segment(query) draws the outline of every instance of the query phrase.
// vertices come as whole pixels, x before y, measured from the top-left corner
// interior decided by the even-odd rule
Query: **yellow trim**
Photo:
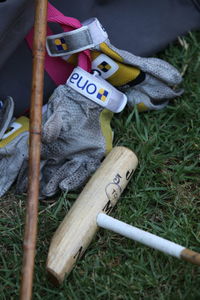
[[[115,61],[118,65],[119,69],[112,75],[108,78],[106,80],[110,82],[112,85],[117,86],[121,86],[126,84],[136,79],[139,74],[140,74],[140,70],[130,65]],[[95,51],[91,51],[91,55],[93,61],[95,59],[102,53]]]
[[[96,59],[101,53],[97,51],[91,51],[91,56],[92,60]]]
[[[67,62],[71,64],[76,66],[78,63],[78,55],[77,54],[73,54],[68,58]]]
[[[148,111],[148,107],[142,102],[138,104],[137,105],[138,111],[141,112]]]
[[[119,69],[112,75],[107,79],[112,85],[117,86],[121,86],[126,84],[136,79],[139,74],[140,74],[140,70],[130,65],[123,64],[118,62]]]
[[[18,124],[22,125],[18,130],[14,131],[11,135],[4,139],[0,140],[0,148],[3,148],[4,147],[17,137],[19,135],[24,132],[28,131],[29,129],[29,119],[26,117],[23,116],[19,118],[14,121],[16,123],[20,123]]]
[[[113,117],[113,113],[110,111],[106,109],[105,109],[101,112],[100,116],[100,120],[101,130],[103,135],[105,139],[106,149],[106,155],[112,150],[112,146],[113,134],[110,123],[111,123],[112,117]]]
[[[116,52],[108,47],[106,43],[101,43],[100,46],[100,50],[105,54],[117,61],[122,62],[123,62],[123,58]]]

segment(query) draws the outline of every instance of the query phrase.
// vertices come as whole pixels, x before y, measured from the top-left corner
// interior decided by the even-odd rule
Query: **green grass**
[[[184,76],[183,86],[186,92],[182,96],[174,101],[165,110],[139,114],[136,109],[132,111],[126,110],[115,117],[112,124],[115,132],[115,145],[124,145],[136,152],[139,160],[139,165],[132,179],[112,213],[112,216],[190,248],[200,252],[200,226],[199,222],[200,194],[199,190],[200,176],[200,41],[200,33],[192,33],[175,44],[171,45],[159,56],[170,62],[180,70]],[[161,300],[200,299],[200,268],[166,255],[103,229],[100,230],[83,257],[78,263],[70,275],[59,288],[54,287],[48,280],[45,267],[49,244],[53,234],[58,226],[73,203],[77,195],[72,193],[62,196],[55,202],[39,204],[39,227],[35,268],[33,299],[85,300],[108,299],[116,300],[143,299]],[[0,300],[18,299],[19,294],[20,276],[22,261],[22,246],[26,196],[15,196],[14,186],[1,200],[0,223],[1,238],[0,249]]]

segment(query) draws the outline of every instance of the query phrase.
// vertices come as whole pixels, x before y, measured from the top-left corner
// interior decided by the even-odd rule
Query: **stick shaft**
[[[46,36],[47,3],[47,0],[36,0],[33,49],[33,60],[32,83],[30,118],[29,156],[29,164],[28,187],[28,195],[26,212],[25,229],[23,246],[24,250],[22,272],[22,278],[20,290],[20,300],[28,300],[32,298],[32,289],[33,281],[34,263],[37,232],[38,206],[39,183],[40,161],[41,132],[42,112],[43,93],[44,71],[45,46]]]
[[[145,245],[158,250],[164,253],[184,260],[189,261],[194,264],[200,265],[200,254],[196,252],[190,250],[180,245],[158,236],[135,227],[118,220],[103,213],[100,213],[97,217],[97,225],[105,229],[107,229],[126,237],[139,242]]]
[[[102,213],[100,213],[97,218],[97,222],[98,226],[102,227],[105,229],[107,229],[120,234],[135,241],[137,241],[145,245],[158,250],[167,254],[180,258],[180,254],[183,249],[185,249],[185,248],[170,241],[153,234],[145,231],[138,228],[125,223],[107,215]]]

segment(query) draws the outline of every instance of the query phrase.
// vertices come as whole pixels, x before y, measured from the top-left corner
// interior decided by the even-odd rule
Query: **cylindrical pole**
[[[36,0],[33,49],[33,60],[32,83],[31,99],[30,118],[30,127],[29,150],[29,164],[28,187],[28,195],[26,212],[25,229],[23,248],[24,250],[22,272],[22,278],[20,290],[20,300],[28,300],[32,298],[33,275],[34,271],[34,264],[37,232],[38,210],[39,179],[40,167],[40,158],[41,136],[42,109],[43,95],[44,69],[45,48],[46,34],[47,6],[47,0]]]
[[[145,245],[158,250],[169,255],[185,260],[197,265],[200,265],[200,254],[168,240],[151,233],[145,231],[138,228],[125,223],[107,215],[103,213],[99,213],[97,217],[97,225],[105,229],[107,229],[120,234],[133,240],[141,243]]]

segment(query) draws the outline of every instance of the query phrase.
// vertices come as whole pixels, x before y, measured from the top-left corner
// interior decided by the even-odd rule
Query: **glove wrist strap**
[[[85,71],[79,67],[76,67],[73,71],[67,81],[67,85],[89,99],[95,102],[101,106],[113,112],[117,113],[122,111],[127,103],[127,96],[115,88],[110,84],[98,75],[93,75]]]
[[[49,36],[47,37],[46,44],[47,51],[49,55],[54,57],[65,56],[71,55],[85,50],[93,48],[101,43],[103,43],[108,37],[107,33],[101,25],[97,18],[92,18],[84,21],[82,27],[71,31]]]

